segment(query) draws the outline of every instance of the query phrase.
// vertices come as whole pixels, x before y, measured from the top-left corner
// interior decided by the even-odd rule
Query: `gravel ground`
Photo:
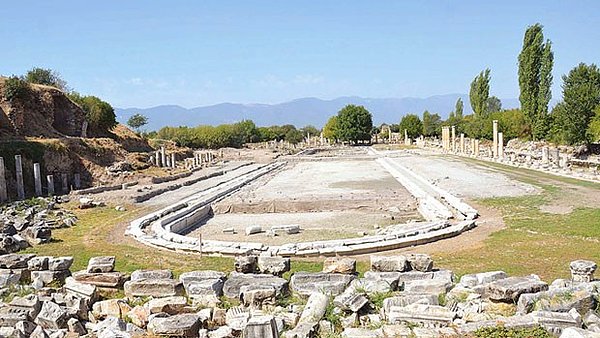
[[[537,193],[538,189],[534,186],[517,181],[498,171],[479,166],[449,157],[441,157],[434,155],[422,154],[418,155],[414,154],[406,154],[392,159],[396,161],[419,175],[424,177],[443,189],[458,197],[467,198],[481,198],[502,197],[519,196]]]

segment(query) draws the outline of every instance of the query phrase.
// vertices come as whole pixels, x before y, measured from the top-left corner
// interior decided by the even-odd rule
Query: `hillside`
[[[463,94],[435,95],[427,98],[376,98],[342,97],[331,100],[324,100],[316,98],[302,98],[287,102],[276,104],[245,104],[225,103],[214,105],[187,109],[176,105],[166,105],[149,108],[116,108],[117,119],[124,124],[130,116],[136,113],[141,113],[149,118],[149,123],[146,127],[147,130],[157,130],[165,126],[195,126],[201,124],[215,125],[235,122],[244,119],[250,119],[260,126],[291,124],[298,126],[313,125],[320,128],[325,124],[328,118],[336,113],[347,104],[364,105],[373,115],[374,124],[389,123],[398,123],[401,117],[407,113],[415,113],[420,114],[426,110],[439,113],[443,118],[447,118],[448,113],[454,110],[455,104],[459,96],[465,103],[465,114],[471,114],[468,96]],[[502,101],[504,108],[512,108],[520,106],[517,99],[507,99]]]
[[[70,183],[75,173],[81,174],[82,187],[104,184],[117,183],[134,179],[131,175],[120,175],[111,173],[105,169],[117,162],[127,161],[135,170],[147,167],[147,152],[153,150],[147,142],[123,125],[118,125],[105,137],[97,138],[91,137],[87,138],[81,137],[82,127],[87,114],[60,90],[51,87],[32,84],[24,97],[11,101],[6,100],[2,94],[0,98],[0,155],[5,163],[9,195],[14,197],[16,193],[15,172],[15,155],[22,155],[25,189],[28,196],[33,194],[33,163],[40,163],[44,187],[46,175],[55,175],[56,192],[61,192],[61,174],[67,174]],[[5,78],[0,78],[0,93],[4,93]],[[100,134],[94,130],[88,130],[89,135]]]

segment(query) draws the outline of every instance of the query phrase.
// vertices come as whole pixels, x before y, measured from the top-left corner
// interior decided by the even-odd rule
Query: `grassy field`
[[[490,163],[476,161],[478,164],[500,170],[510,177],[541,188],[541,194],[518,197],[485,199],[478,202],[485,206],[500,211],[506,228],[494,233],[484,242],[481,248],[451,252],[435,255],[437,265],[453,269],[458,275],[480,271],[503,270],[513,275],[537,274],[547,281],[559,278],[570,278],[569,262],[576,259],[588,259],[600,262],[600,184],[572,179]],[[540,208],[549,205],[573,205],[573,210],[564,214],[545,212]],[[589,201],[582,200],[581,196],[587,196]]]
[[[568,265],[570,261],[577,259],[590,259],[600,262],[600,197],[596,204],[573,200],[583,195],[600,196],[600,185],[491,163],[477,162],[491,168],[501,170],[511,177],[541,188],[541,194],[519,197],[486,199],[477,202],[501,212],[506,228],[494,233],[477,248],[433,254],[437,266],[451,269],[460,275],[467,273],[496,270],[503,270],[513,275],[538,274],[546,281],[570,276]],[[83,210],[74,210],[80,221],[75,227],[53,231],[54,242],[27,250],[40,255],[62,256],[67,255],[75,257],[73,270],[83,269],[90,257],[100,255],[113,255],[117,257],[117,270],[129,272],[139,269],[169,268],[176,273],[198,269],[210,269],[224,271],[233,271],[233,258],[207,257],[159,250],[144,246],[130,239],[122,238],[127,223],[148,210],[138,206],[129,205],[126,212],[116,212],[112,206]],[[321,271],[323,259],[292,259],[292,271]],[[555,214],[541,211],[539,207],[572,200],[575,207],[571,213]],[[366,259],[358,264],[359,271],[364,272],[369,268]]]

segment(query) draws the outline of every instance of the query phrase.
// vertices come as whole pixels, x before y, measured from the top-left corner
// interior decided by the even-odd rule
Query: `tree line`
[[[457,132],[476,138],[492,138],[492,120],[498,120],[500,128],[507,139],[516,138],[531,140],[546,140],[556,143],[573,145],[600,141],[600,71],[596,65],[581,63],[561,77],[562,83],[562,100],[550,111],[549,104],[552,97],[551,88],[553,81],[552,73],[554,58],[551,41],[544,38],[542,25],[538,23],[527,28],[524,35],[522,49],[518,57],[518,75],[520,94],[520,109],[502,110],[501,103],[497,97],[490,95],[490,87],[491,73],[490,69],[485,69],[474,78],[470,85],[469,100],[474,114],[463,116],[464,102],[459,98],[453,111],[445,121],[436,113],[424,112],[421,116],[410,114],[404,116],[399,125],[400,131],[407,130],[410,137],[427,136],[440,136],[442,126],[456,126]]]

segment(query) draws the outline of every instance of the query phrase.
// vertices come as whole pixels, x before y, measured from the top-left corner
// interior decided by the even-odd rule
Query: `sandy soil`
[[[194,237],[201,233],[203,237],[215,240],[260,242],[271,245],[279,245],[294,242],[360,237],[365,233],[369,235],[374,235],[377,227],[382,227],[394,224],[403,223],[411,219],[419,219],[420,215],[415,212],[400,217],[382,213],[371,213],[355,211],[343,211],[340,212],[279,213],[259,214],[227,214],[217,215],[200,228],[188,235]],[[268,236],[266,232],[272,225],[297,224],[302,229],[299,234],[285,235],[279,235],[275,237]],[[258,225],[262,227],[263,233],[247,236],[245,234],[245,228],[251,225]],[[234,234],[221,232],[226,228],[233,228],[238,233]]]
[[[422,154],[418,155],[414,154],[405,154],[395,158],[394,160],[416,173],[426,178],[436,185],[458,197],[470,199],[497,197],[519,196],[537,193],[538,189],[534,186],[517,181],[498,171],[464,162],[456,158]]]
[[[269,211],[286,212],[346,210],[360,209],[374,211],[390,210],[411,211],[416,208],[416,203],[413,197],[388,172],[373,161],[338,160],[340,161],[325,161],[291,162],[282,170],[275,174],[266,176],[249,185],[234,195],[217,204],[215,209],[227,212],[235,211],[252,212],[262,212]],[[270,206],[274,204],[276,210],[269,210]],[[252,205],[257,206],[253,210]]]

